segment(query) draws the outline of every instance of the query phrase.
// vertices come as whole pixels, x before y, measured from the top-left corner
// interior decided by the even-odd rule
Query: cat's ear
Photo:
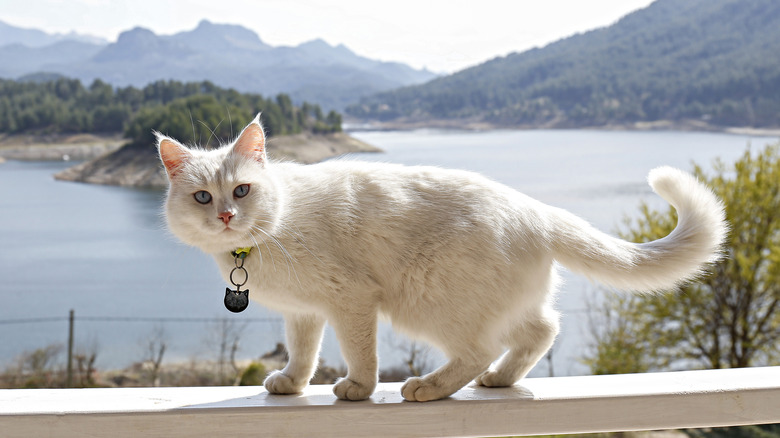
[[[264,131],[260,119],[260,114],[258,114],[253,121],[246,126],[236,140],[233,147],[234,152],[256,161],[264,165],[267,163],[266,146],[266,141]]]
[[[181,170],[184,165],[192,156],[191,152],[184,146],[179,143],[175,140],[163,135],[158,132],[154,132],[157,139],[157,144],[160,158],[167,172],[169,179],[171,179]]]

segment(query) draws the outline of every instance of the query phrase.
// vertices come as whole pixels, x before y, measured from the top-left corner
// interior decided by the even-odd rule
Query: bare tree
[[[96,376],[96,371],[95,364],[99,349],[99,345],[98,340],[94,339],[88,343],[88,346],[83,345],[78,347],[72,358],[76,361],[77,382],[78,380],[77,386],[82,387],[92,387],[96,385],[95,374]]]
[[[63,387],[65,384],[62,366],[60,362],[63,346],[59,344],[52,344],[45,347],[37,349],[31,352],[25,352],[15,359],[14,363],[5,368],[2,374],[2,386],[10,388],[46,388]]]
[[[423,375],[429,367],[428,360],[428,354],[430,350],[430,347],[421,345],[416,341],[412,341],[405,350],[407,354],[406,363],[412,376],[418,377]]]
[[[144,353],[143,360],[144,368],[148,374],[149,380],[154,387],[160,386],[160,373],[162,361],[167,348],[167,336],[163,325],[155,325],[149,335],[145,340],[144,345]]]
[[[209,339],[207,342],[218,350],[217,365],[217,381],[221,384],[236,384],[240,375],[240,369],[236,361],[236,355],[239,350],[240,339],[248,323],[238,323],[235,319],[223,318],[209,326]],[[231,369],[231,373],[228,375],[228,365]]]
[[[413,340],[399,339],[394,338],[389,334],[385,340],[396,349],[402,352],[404,356],[404,367],[395,367],[383,371],[383,378],[391,380],[400,380],[406,377],[413,376],[418,377],[423,375],[431,369],[431,347]]]

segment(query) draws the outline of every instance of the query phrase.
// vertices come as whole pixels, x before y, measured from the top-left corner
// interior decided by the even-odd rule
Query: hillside
[[[315,102],[328,109],[339,109],[363,96],[407,85],[422,83],[436,76],[426,70],[416,70],[404,64],[378,61],[358,56],[343,45],[334,47],[321,40],[316,40],[293,47],[275,47],[265,44],[255,32],[240,26],[214,23],[203,20],[195,29],[170,35],[157,35],[150,30],[138,27],[121,33],[116,42],[106,44],[66,35],[53,36],[31,29],[22,29],[0,22],[0,77],[14,79],[41,72],[54,73],[81,80],[86,85],[98,79],[119,87],[130,86],[140,87],[159,80],[200,81],[208,80],[221,87],[233,88],[239,91],[274,95],[285,92],[296,102]]]
[[[151,83],[142,88],[128,87],[114,88],[99,79],[86,87],[77,79],[40,77],[38,81],[17,81],[0,79],[0,134],[26,134],[123,133],[134,142],[148,144],[154,141],[150,130],[175,129],[180,137],[196,130],[204,130],[200,123],[194,127],[195,120],[208,125],[207,135],[214,129],[213,135],[227,136],[232,128],[230,123],[222,124],[223,120],[246,123],[262,110],[266,130],[272,135],[286,135],[309,131],[317,133],[341,131],[341,115],[331,110],[326,116],[318,105],[304,102],[297,109],[288,95],[280,94],[273,99],[252,93],[239,93],[233,89],[225,89],[206,81],[185,83],[174,81],[159,81]],[[155,120],[153,125],[149,119],[152,115]],[[143,119],[144,126],[137,125]]]
[[[780,122],[780,2],[773,0],[658,0],[647,7],[626,16],[611,26],[572,36],[544,47],[506,56],[422,85],[402,88],[363,99],[347,109],[347,114],[357,118],[401,122],[439,122],[538,127],[628,126],[639,122],[670,121],[722,126],[778,127]]]

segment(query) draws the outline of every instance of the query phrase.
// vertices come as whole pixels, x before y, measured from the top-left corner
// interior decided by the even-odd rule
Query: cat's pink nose
[[[231,219],[234,215],[234,214],[228,211],[218,213],[218,217],[222,220],[225,225],[228,225]]]

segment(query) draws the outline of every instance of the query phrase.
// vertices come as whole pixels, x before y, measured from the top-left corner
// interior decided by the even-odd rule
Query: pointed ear
[[[192,155],[188,149],[175,140],[163,135],[158,132],[154,132],[157,139],[159,155],[168,175],[169,180],[173,178],[182,168],[191,157]]]
[[[253,121],[248,124],[243,130],[235,142],[233,147],[233,151],[246,157],[252,159],[265,165],[267,161],[265,146],[266,141],[263,128],[260,121],[260,114],[258,114]]]

